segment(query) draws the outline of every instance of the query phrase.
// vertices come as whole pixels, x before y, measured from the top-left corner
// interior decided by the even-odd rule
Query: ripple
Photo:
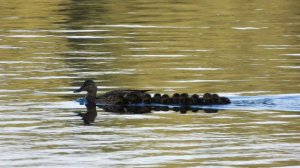
[[[36,76],[34,77],[24,77],[14,78],[12,79],[23,80],[44,80],[59,79],[70,79],[75,78],[77,77],[67,76]]]
[[[262,121],[260,122],[251,122],[248,124],[262,125],[269,125],[282,124],[286,124],[289,122],[279,121]]]
[[[291,160],[291,159],[286,158],[280,159],[269,159],[255,158],[255,160],[246,160],[242,161],[244,160],[234,161],[217,161],[219,162],[211,161],[204,161],[204,164],[209,164],[226,165],[236,166],[251,165],[256,165],[263,164],[261,165],[268,164],[269,164],[277,162],[283,162]]]
[[[40,121],[33,120],[29,121],[16,120],[14,121],[1,121],[0,126],[4,126],[4,124],[7,128],[8,127],[11,125],[15,125],[13,126],[18,125],[33,124],[40,123]]]
[[[273,49],[280,50],[290,49],[291,45],[258,45],[256,46],[264,47],[264,49],[268,49],[273,50]]]
[[[92,29],[87,29],[83,30],[81,29],[79,30],[48,30],[49,32],[62,33],[79,33],[94,32],[107,32],[112,30],[106,30]]]
[[[74,36],[59,36],[57,37],[62,37],[72,39],[109,39],[124,38],[132,38],[134,37],[122,36],[87,36],[81,35],[83,36],[76,35],[78,36],[72,35]]]
[[[107,71],[91,72],[76,72],[71,74],[74,74],[82,76],[100,75],[104,75],[117,74],[135,74],[133,73],[137,70],[133,69],[121,69],[123,70],[111,71]]]
[[[222,68],[206,68],[198,67],[196,68],[160,68],[163,69],[180,70],[193,71],[211,71],[218,70],[222,70]]]
[[[172,29],[189,29],[193,27],[188,27],[172,26],[161,26],[149,25],[145,25],[129,24],[117,24],[113,25],[89,25],[85,27],[108,27],[123,28],[157,28]]]
[[[17,89],[19,90],[11,89],[13,90],[0,89],[0,92],[3,93],[15,93],[26,92],[30,90],[24,89]]]
[[[114,60],[118,58],[114,57],[92,57],[88,56],[90,57],[77,57],[71,56],[73,57],[34,57],[37,59],[47,59],[62,60],[74,60],[72,59],[77,60]],[[101,53],[100,55],[102,55]]]
[[[26,61],[0,61],[0,64],[45,64],[45,62],[40,62]]]
[[[95,55],[99,55],[110,54],[113,52],[102,52],[88,51],[65,51],[63,52],[56,52],[54,53],[61,54],[80,54]]]
[[[43,38],[52,37],[52,35],[9,35],[5,37],[19,38]]]
[[[149,51],[149,48],[129,48],[129,50],[136,51]]]
[[[166,81],[166,82],[181,83],[208,83],[223,82],[227,82],[227,80],[178,80],[174,81]]]
[[[276,67],[287,69],[300,69],[300,66],[278,66]]]
[[[300,118],[300,115],[278,115],[276,116],[272,116],[275,118]]]
[[[20,47],[8,45],[0,45],[0,49],[21,49],[25,47]]]
[[[291,56],[300,56],[300,53],[295,53],[291,54],[282,54],[280,55]]]
[[[172,58],[181,57],[185,57],[189,55],[179,55],[181,54],[173,55],[160,55],[156,54],[158,55],[122,55],[124,56],[139,57],[143,58],[142,57],[157,58]]]
[[[0,74],[0,76],[19,76],[21,74]]]
[[[261,28],[253,27],[232,27],[232,29],[239,30],[257,30]]]
[[[187,52],[208,52],[212,50],[202,49],[196,49],[194,50],[182,50],[180,51]]]

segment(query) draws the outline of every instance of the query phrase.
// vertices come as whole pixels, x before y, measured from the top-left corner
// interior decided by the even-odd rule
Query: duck
[[[179,103],[179,99],[180,95],[179,93],[174,93],[172,97],[172,103],[174,104],[178,104]]]
[[[199,95],[197,94],[193,94],[191,97],[191,103],[192,105],[196,105],[199,104]]]
[[[78,93],[83,91],[87,91],[87,93],[86,98],[88,102],[99,104],[118,105],[119,104],[126,103],[125,99],[126,97],[135,98],[131,101],[135,101],[137,100],[139,101],[145,96],[146,92],[151,91],[149,90],[138,90],[122,89],[114,90],[104,93],[104,94],[97,97],[97,87],[96,83],[92,80],[85,80],[85,81],[81,86],[79,89],[74,90],[74,93]]]
[[[161,94],[157,93],[155,95],[154,93],[153,100],[152,99],[153,103],[159,103],[157,104],[161,103]]]
[[[165,94],[163,95],[162,95],[161,99],[161,103],[164,104],[169,104],[170,102],[170,100],[169,95]]]
[[[221,104],[219,95],[217,94],[212,94],[211,99],[211,103],[214,104]]]
[[[190,104],[189,103],[189,95],[187,93],[183,93],[181,94],[180,95],[179,100],[179,104],[184,105]]]
[[[208,93],[205,93],[203,96],[203,101],[205,105],[209,105],[212,104],[212,94]]]
[[[137,96],[136,94],[130,94],[132,93],[125,95],[124,99],[126,100],[126,103],[131,104],[137,104],[142,102],[142,97]]]
[[[151,95],[147,93],[147,94],[144,95],[142,101],[144,104],[150,104],[151,102]]]
[[[220,97],[220,104],[226,105],[227,104],[231,104],[231,100],[229,98],[225,97]]]

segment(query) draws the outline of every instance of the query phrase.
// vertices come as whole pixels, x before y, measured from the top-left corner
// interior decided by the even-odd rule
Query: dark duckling
[[[220,104],[230,104],[231,102],[229,98],[225,97],[220,97]]]
[[[216,94],[212,94],[211,100],[212,104],[220,104],[220,97]]]
[[[144,104],[151,104],[151,95],[149,94],[145,94],[142,101],[143,101]]]
[[[193,94],[191,97],[191,104],[194,105],[198,105],[199,103],[199,95],[197,94]]]
[[[174,93],[176,94],[173,94],[172,99],[172,103],[175,104],[179,104],[179,99],[180,95],[178,93]]]
[[[164,104],[170,104],[170,99],[168,95],[166,94],[164,94],[161,98],[161,103]]]
[[[180,95],[179,100],[179,104],[184,105],[188,105],[189,101],[189,95],[187,93],[183,93],[181,94]]]
[[[197,103],[199,103],[196,105],[205,105],[205,102],[203,98],[199,98]]]
[[[203,96],[203,102],[205,105],[209,105],[212,104],[212,95],[209,93],[205,93]]]
[[[152,102],[155,103],[161,103],[161,95],[157,93],[155,94],[154,94]]]

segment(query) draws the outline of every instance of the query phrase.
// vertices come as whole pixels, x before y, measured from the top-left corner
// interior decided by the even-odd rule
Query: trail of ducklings
[[[223,105],[230,104],[231,102],[229,98],[225,97],[221,97],[217,94],[205,93],[202,97],[197,94],[190,95],[186,93],[176,93],[171,96],[167,94],[161,94],[157,93],[152,96],[150,94],[146,94],[142,97],[140,97],[134,94],[129,94],[124,96],[120,96],[118,99],[117,104],[119,105],[123,105],[144,104],[152,104],[171,105],[184,106],[199,105],[197,106],[206,105]]]

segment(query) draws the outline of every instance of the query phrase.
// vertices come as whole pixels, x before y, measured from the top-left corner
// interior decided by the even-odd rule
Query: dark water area
[[[296,167],[300,165],[300,109],[300,18],[299,14],[300,4],[298,0],[248,1],[235,0],[213,1],[200,0],[194,1],[100,1],[91,0],[13,1],[0,0],[0,167],[157,167]],[[209,92],[229,97],[233,103],[228,105],[199,107],[197,112],[190,109],[183,113],[173,108],[166,110],[158,108],[142,114],[122,114],[113,112],[107,112],[102,108],[97,108],[97,116],[91,125],[85,125],[78,114],[86,112],[87,108],[74,100],[84,97],[85,93],[74,94],[73,90],[78,88],[87,79],[93,79],[98,84],[98,95],[114,89],[149,89],[151,94],[162,93],[171,95],[175,93],[201,94]]]

